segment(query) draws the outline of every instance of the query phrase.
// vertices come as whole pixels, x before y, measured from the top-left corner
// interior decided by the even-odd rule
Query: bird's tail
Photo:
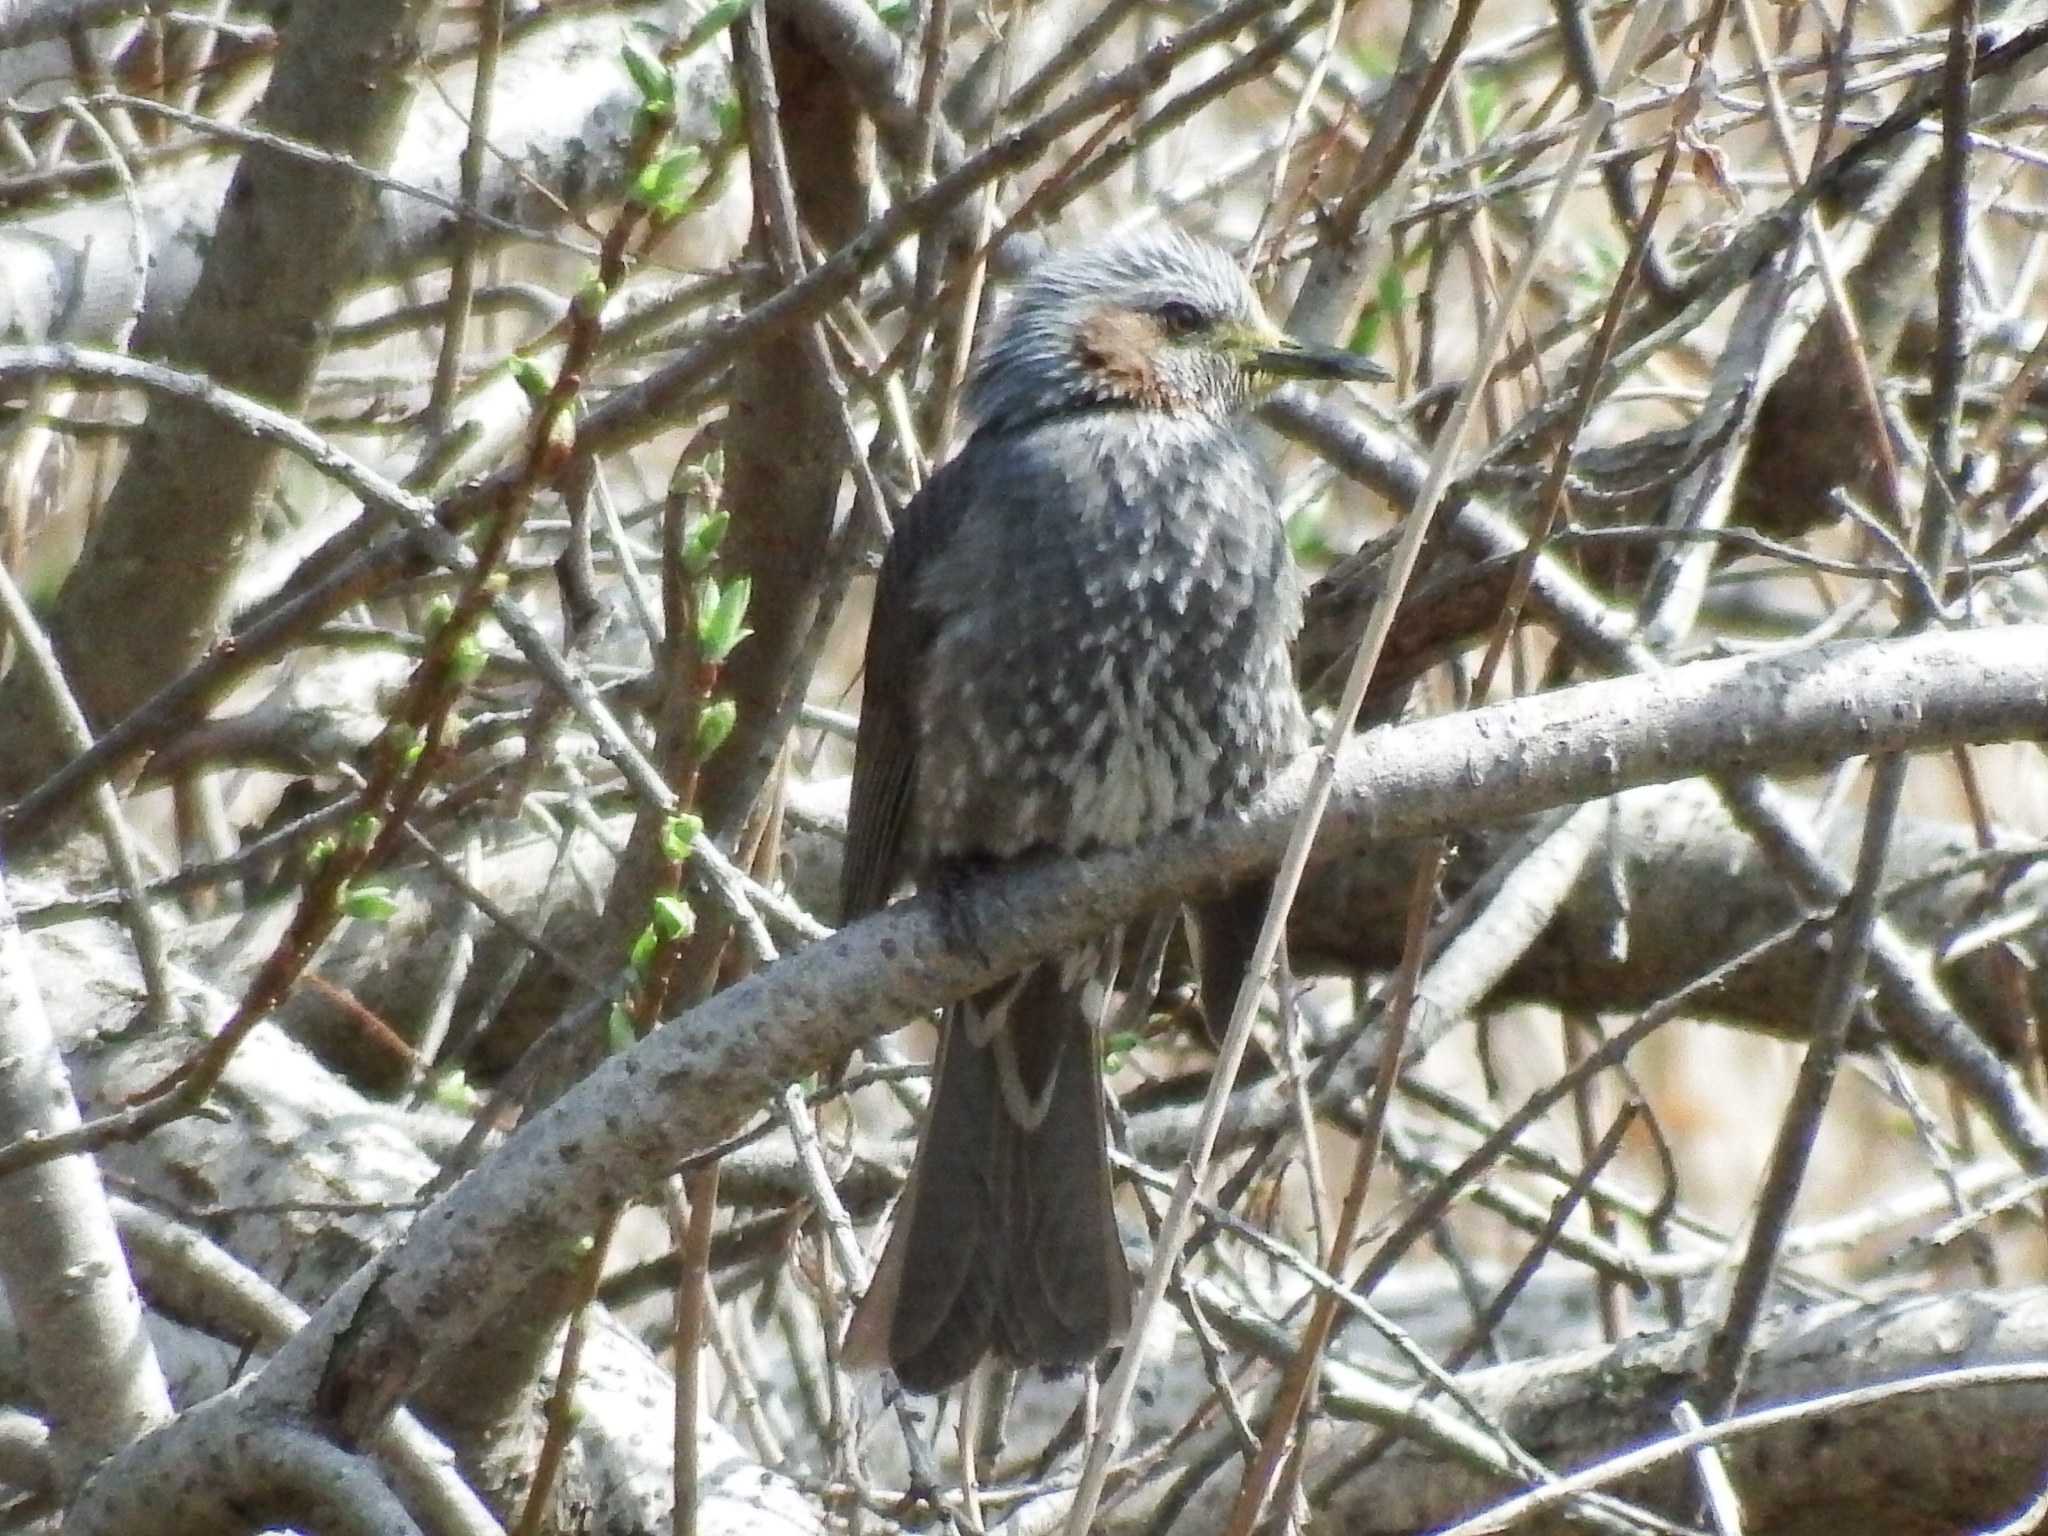
[[[1108,987],[1105,945],[1064,961],[1048,961],[947,1011],[924,1133],[888,1244],[848,1330],[843,1356],[850,1365],[889,1365],[911,1391],[935,1391],[960,1379],[991,1349],[1015,1364],[1069,1369],[1099,1354],[1129,1323],[1131,1285],[1114,1219],[1096,1025]]]

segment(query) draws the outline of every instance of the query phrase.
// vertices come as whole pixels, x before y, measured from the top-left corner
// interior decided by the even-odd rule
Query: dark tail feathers
[[[849,1365],[891,1365],[905,1388],[934,1392],[964,1377],[990,1348],[1014,1364],[1063,1369],[1090,1362],[1129,1325],[1131,1283],[1115,1225],[1094,1018],[1103,992],[1093,957],[1048,962],[947,1012],[930,1108],[915,1164],[875,1277],[849,1325],[844,1354]]]

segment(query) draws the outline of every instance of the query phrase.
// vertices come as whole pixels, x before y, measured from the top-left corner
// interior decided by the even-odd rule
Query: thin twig
[[[424,426],[430,438],[443,433],[460,378],[461,359],[473,301],[481,231],[474,218],[461,218],[455,224],[456,249],[452,257],[439,354]],[[477,48],[467,135],[460,163],[460,201],[465,210],[475,211],[479,205],[494,96],[497,67],[503,41],[505,0],[476,0]]]
[[[710,1254],[720,1169],[715,1161],[679,1180],[686,1217],[674,1236],[680,1262],[673,1296],[674,1454],[673,1536],[696,1536],[701,1493],[699,1447],[703,1411],[702,1354],[707,1315],[716,1305],[710,1274]]]
[[[523,1506],[508,1536],[536,1536],[554,1524],[551,1515],[555,1483],[577,1419],[574,1401],[590,1314],[617,1222],[617,1211],[607,1211],[601,1218],[581,1259],[554,1385],[547,1404],[545,1430]]]

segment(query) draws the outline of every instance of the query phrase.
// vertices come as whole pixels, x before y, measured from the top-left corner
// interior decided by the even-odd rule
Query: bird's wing
[[[865,694],[857,736],[842,876],[842,921],[849,921],[884,904],[904,877],[905,833],[915,790],[918,742],[916,707],[923,667],[938,624],[917,602],[918,577],[931,557],[945,544],[967,510],[974,489],[969,450],[937,470],[901,514],[888,547],[877,584],[864,662]]]

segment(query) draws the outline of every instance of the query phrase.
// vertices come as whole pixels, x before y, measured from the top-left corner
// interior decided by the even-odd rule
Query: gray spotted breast
[[[933,631],[916,707],[919,771],[909,830],[921,862],[1122,845],[1243,803],[1308,736],[1291,678],[1290,647],[1300,621],[1300,594],[1267,474],[1237,425],[1213,415],[1099,410],[1054,417],[1029,427],[978,436],[964,453],[957,493],[966,499],[949,537],[918,574],[913,599]]]

